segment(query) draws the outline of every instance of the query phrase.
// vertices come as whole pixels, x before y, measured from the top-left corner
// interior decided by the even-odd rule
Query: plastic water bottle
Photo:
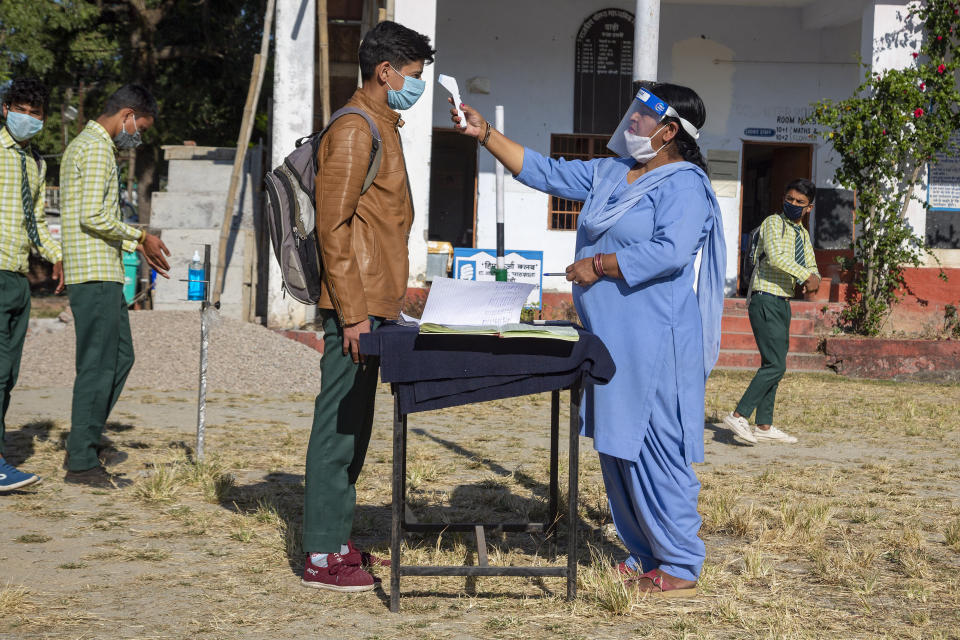
[[[205,299],[206,287],[204,265],[198,250],[194,254],[188,268],[188,300],[195,300],[200,301]]]

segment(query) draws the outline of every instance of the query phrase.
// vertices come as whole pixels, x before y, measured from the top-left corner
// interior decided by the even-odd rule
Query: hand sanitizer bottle
[[[194,254],[188,268],[188,300],[192,300],[201,301],[205,299],[206,287],[204,265],[198,250]]]

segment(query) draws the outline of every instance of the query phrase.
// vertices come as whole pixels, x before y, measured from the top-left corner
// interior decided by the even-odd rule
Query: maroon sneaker
[[[321,567],[313,563],[308,552],[305,562],[303,576],[301,581],[302,585],[313,588],[324,589],[343,592],[358,592],[372,590],[374,586],[374,578],[358,565],[348,563],[345,557],[337,553],[330,553],[327,557],[328,567]]]
[[[617,571],[621,577],[627,579],[631,579],[640,576],[641,572],[630,568],[624,560],[617,565]]]
[[[375,566],[388,567],[392,565],[389,559],[377,556],[369,552],[359,550],[353,544],[351,540],[347,544],[349,551],[344,557],[345,562],[365,568]]]

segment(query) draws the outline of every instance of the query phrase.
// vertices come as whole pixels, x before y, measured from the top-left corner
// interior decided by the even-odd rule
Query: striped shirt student
[[[725,416],[723,422],[737,436],[751,443],[761,442],[794,443],[798,440],[773,424],[774,407],[778,385],[786,370],[791,318],[790,300],[793,296],[797,285],[802,285],[805,292],[814,292],[819,288],[820,278],[810,237],[801,222],[803,216],[812,210],[816,192],[815,184],[805,179],[796,179],[786,186],[782,212],[768,217],[761,225],[758,252],[761,256],[752,283],[752,294],[748,301],[749,320],[761,358],[761,365],[734,411]],[[749,425],[748,418],[756,411],[755,426]]]
[[[66,443],[65,482],[109,489],[131,484],[129,480],[106,471],[97,454],[105,423],[135,361],[127,306],[123,293],[122,252],[138,249],[152,268],[166,278],[169,267],[164,256],[171,254],[158,237],[123,223],[119,207],[119,191],[116,149],[133,149],[141,143],[141,133],[152,126],[157,115],[157,103],[149,91],[138,85],[125,85],[108,98],[102,113],[69,144],[61,162],[61,194],[64,271],[76,335],[76,375],[73,390],[71,428]]]

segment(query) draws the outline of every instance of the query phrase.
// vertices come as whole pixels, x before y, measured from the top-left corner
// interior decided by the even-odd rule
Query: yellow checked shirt
[[[758,253],[762,251],[765,255],[757,268],[753,277],[753,291],[762,291],[783,297],[794,297],[795,286],[807,280],[811,274],[819,274],[811,241],[808,232],[801,224],[792,222],[780,213],[766,217],[761,226]],[[795,243],[797,233],[802,234],[806,267],[799,264],[795,258]]]
[[[5,127],[0,130],[0,270],[27,273],[29,255],[32,243],[27,232],[22,195],[22,172],[21,155],[18,150],[19,145]],[[34,203],[34,213],[41,246],[37,248],[40,254],[51,263],[59,262],[62,256],[60,244],[51,237],[46,221],[44,210],[46,164],[41,160],[39,168],[28,148],[26,162],[28,180]]]
[[[80,134],[70,142],[62,158],[60,174],[61,226],[64,277],[66,285],[95,281],[124,282],[122,251],[135,251],[141,234],[139,230],[123,222],[119,207],[119,187],[115,145],[106,130],[92,119]]]

